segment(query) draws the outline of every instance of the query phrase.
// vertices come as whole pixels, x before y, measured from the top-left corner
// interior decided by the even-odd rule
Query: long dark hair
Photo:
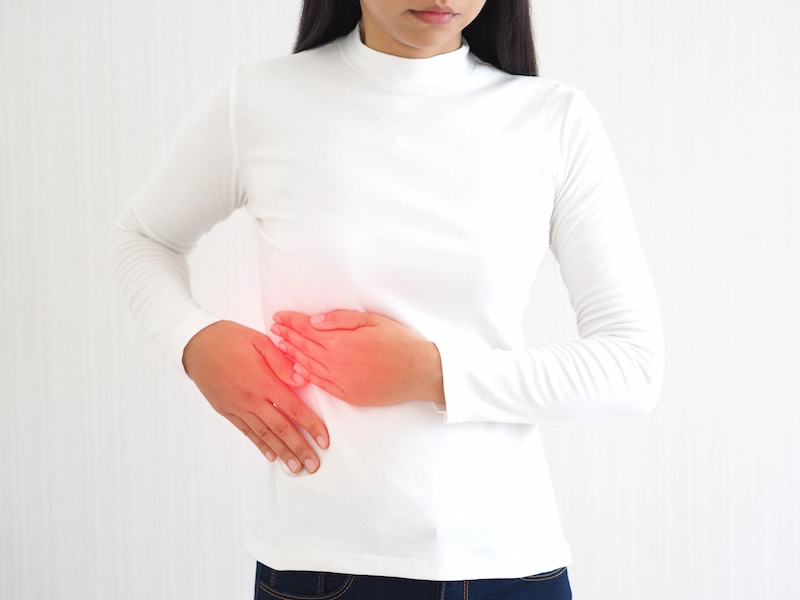
[[[538,76],[538,70],[531,22],[529,0],[487,0],[480,13],[462,32],[470,47],[470,51],[480,59],[504,71],[516,75]],[[303,0],[302,12],[293,53],[304,51],[327,43],[352,31],[362,16],[360,0]]]

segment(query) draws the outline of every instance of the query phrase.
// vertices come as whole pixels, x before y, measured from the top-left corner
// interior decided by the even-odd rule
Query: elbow
[[[653,412],[660,399],[663,385],[664,373],[664,350],[663,337],[658,332],[649,338],[648,343],[629,344],[627,355],[629,359],[623,372],[628,374],[623,376],[625,391],[621,399],[620,411],[625,416],[643,416]]]
[[[619,399],[614,416],[619,417],[638,417],[646,415],[652,412],[658,403],[661,391],[660,386],[656,387],[648,384],[640,384],[628,388],[626,394]]]
[[[635,416],[635,417],[647,415],[653,411],[658,403],[660,395],[660,389],[647,388],[647,390],[643,390],[631,403],[629,416]]]
[[[130,235],[130,232],[122,228],[117,220],[108,232],[106,247],[107,259],[113,273],[122,260],[124,252],[127,246],[127,241]]]
[[[115,222],[112,227],[108,232],[106,244],[106,254],[108,262],[112,269],[113,270],[117,261],[117,250],[119,246],[119,230]]]
[[[636,385],[631,386],[629,398],[630,416],[643,416],[652,412],[655,408],[659,401],[663,387],[664,369],[663,352],[655,352],[649,356],[650,360],[642,363]]]

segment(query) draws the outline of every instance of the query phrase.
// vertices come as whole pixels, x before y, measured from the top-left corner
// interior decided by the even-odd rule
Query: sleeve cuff
[[[442,368],[444,394],[446,402],[445,404],[431,401],[431,405],[435,411],[443,416],[443,420],[446,424],[461,423],[469,421],[470,407],[474,393],[468,386],[463,376],[470,348],[464,344],[446,341],[433,340],[439,352]]]
[[[191,380],[185,370],[183,363],[183,353],[186,346],[193,336],[206,327],[214,323],[225,320],[221,317],[212,316],[204,307],[199,309],[186,318],[172,335],[170,345],[170,361],[173,367],[181,373],[187,378]]]

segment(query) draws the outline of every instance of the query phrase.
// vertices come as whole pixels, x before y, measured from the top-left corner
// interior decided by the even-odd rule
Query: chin
[[[450,41],[456,33],[449,30],[446,33],[441,30],[437,31],[425,30],[412,32],[397,38],[399,41],[408,46],[422,50],[431,50],[442,46]]]

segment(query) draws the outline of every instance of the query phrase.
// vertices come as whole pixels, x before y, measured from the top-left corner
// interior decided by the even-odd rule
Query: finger
[[[305,380],[298,380],[294,378],[295,372],[293,369],[294,361],[292,358],[278,349],[275,344],[266,334],[258,337],[254,344],[254,346],[264,360],[264,366],[267,372],[272,372],[285,384],[292,387],[302,387],[309,383]]]
[[[308,431],[321,448],[328,448],[330,439],[327,429],[319,416],[307,407],[288,385],[296,387],[307,385],[307,380],[300,384],[296,382],[290,383],[295,373],[293,369],[294,362],[285,354],[280,351],[268,336],[264,335],[258,337],[255,347],[265,361],[264,375],[266,379],[264,389],[270,390],[270,397],[264,400],[290,416]],[[284,386],[276,385],[278,381],[286,384]],[[300,405],[292,408],[296,404]]]
[[[276,407],[269,403],[269,408],[274,417],[273,419],[268,415],[261,415],[254,413],[244,413],[241,417],[247,424],[257,437],[263,440],[267,440],[269,445],[292,472],[297,473],[301,471],[303,466],[302,460],[287,444],[284,438],[291,435],[292,431],[297,436],[302,437],[293,425]],[[267,425],[268,422],[275,425]]]
[[[302,372],[298,367],[299,358],[300,354],[295,347],[284,340],[280,340],[277,345],[278,349],[293,362],[292,380],[293,386],[300,387],[307,384],[308,380],[302,376]],[[304,357],[301,360],[309,361],[310,360]]]
[[[299,354],[300,354],[296,348],[285,340],[280,340],[277,344],[277,348],[288,357],[293,363],[293,376],[292,374],[293,381],[298,382],[298,378],[302,379],[300,370],[298,370]],[[303,383],[307,383],[307,381],[303,379]],[[309,360],[304,358],[305,361]]]
[[[362,327],[372,326],[376,324],[375,320],[382,317],[374,313],[366,313],[341,309],[337,309],[326,313],[322,313],[315,315],[309,319],[309,323],[316,329],[321,330],[342,329],[353,330]],[[315,317],[318,321],[312,321]],[[284,314],[281,312],[276,314]]]
[[[273,319],[280,328],[287,328],[299,334],[303,337],[316,343],[324,347],[323,340],[327,332],[318,330],[310,323],[310,317],[301,313],[290,311],[280,311],[273,314]]]
[[[302,360],[298,360],[293,367],[295,372],[305,380],[307,380],[316,385],[321,389],[335,397],[346,401],[345,395],[343,390],[328,380],[320,377],[308,369],[303,367]]]
[[[269,401],[275,405],[280,411],[287,415],[309,432],[321,448],[327,448],[330,443],[330,436],[323,422],[315,412],[306,406],[302,400],[288,388],[281,389],[279,385],[273,388],[273,396]],[[272,423],[268,422],[271,428]],[[300,436],[302,441],[306,441]]]
[[[279,349],[291,358],[294,362],[293,371],[300,376],[305,377],[305,373],[310,371],[322,377],[330,377],[330,372],[325,364],[306,355],[287,340],[281,340],[277,345]],[[303,381],[308,381],[306,377]]]
[[[295,330],[288,326],[275,323],[271,327],[272,332],[293,344],[305,354],[317,360],[324,360],[326,353],[326,347],[317,341],[305,337],[302,333]]]
[[[267,442],[257,436],[251,427],[243,420],[237,416],[232,414],[226,414],[225,416],[249,439],[270,462],[276,461],[277,455]]]
[[[279,311],[273,314],[273,320],[279,323],[289,324],[295,320],[300,318],[313,329],[319,331],[323,331],[336,329],[351,330],[357,329],[363,327],[375,325],[377,320],[385,317],[372,313],[366,313],[341,309],[337,309],[326,313],[318,313],[311,317],[292,311]],[[315,317],[318,321],[312,321]]]
[[[285,462],[293,472],[299,472],[304,465],[308,471],[312,473],[316,471],[320,463],[319,459],[305,438],[298,430],[295,425],[289,417],[290,413],[285,413],[280,405],[269,403],[258,416],[276,436],[280,438],[287,448]],[[299,400],[289,405],[289,410],[295,412],[304,412],[310,410]],[[292,457],[299,460],[298,469],[293,469]],[[283,457],[280,451],[279,455]]]

